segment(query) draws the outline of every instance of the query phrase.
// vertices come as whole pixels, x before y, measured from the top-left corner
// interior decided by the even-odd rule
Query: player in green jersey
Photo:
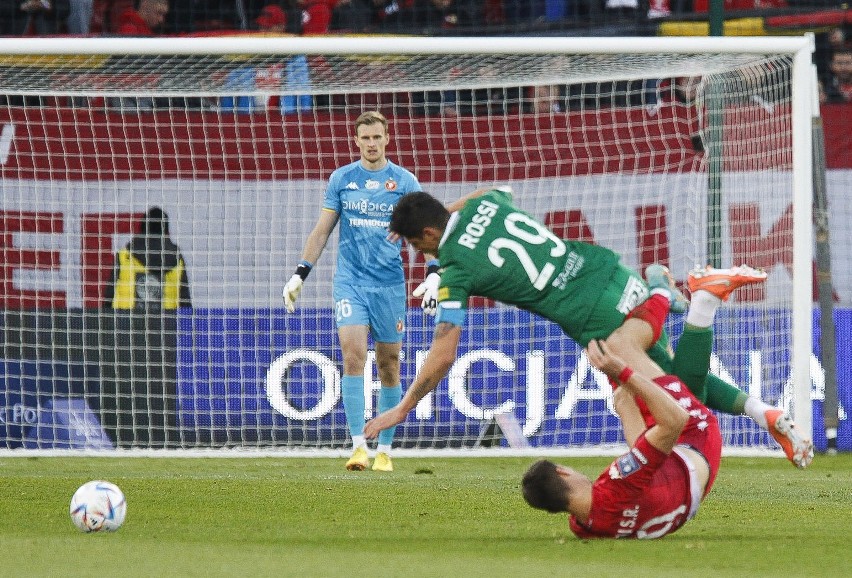
[[[714,409],[731,414],[747,414],[774,436],[796,467],[807,467],[813,456],[813,443],[796,428],[789,415],[743,392],[705,370],[690,352],[707,347],[707,340],[712,340],[711,326],[718,302],[729,295],[732,287],[765,281],[766,274],[744,266],[728,270],[706,268],[690,274],[690,289],[701,298],[693,301],[674,357],[662,325],[671,302],[669,291],[651,291],[638,274],[622,264],[618,255],[605,247],[560,239],[538,220],[511,204],[511,194],[503,190],[481,189],[447,208],[428,193],[411,193],[397,203],[389,224],[391,233],[405,238],[417,250],[438,255],[442,271],[434,339],[426,360],[399,405],[373,419],[364,431],[368,438],[402,421],[419,400],[438,385],[455,360],[468,300],[472,296],[484,296],[525,309],[559,324],[565,333],[584,347],[593,339],[603,339],[632,366],[650,357],[667,372],[679,376],[703,403]],[[726,291],[713,293],[715,284]]]

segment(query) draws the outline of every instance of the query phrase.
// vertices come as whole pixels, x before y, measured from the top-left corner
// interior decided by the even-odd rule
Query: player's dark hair
[[[432,227],[444,230],[449,218],[449,212],[443,204],[428,193],[422,192],[415,192],[404,196],[398,201],[394,208],[389,225],[389,230],[394,233],[407,238],[420,236],[426,227]]]
[[[532,507],[545,510],[551,513],[568,512],[568,491],[566,483],[558,473],[556,464],[547,460],[540,460],[531,466],[524,475],[522,481],[522,491],[524,499]]]

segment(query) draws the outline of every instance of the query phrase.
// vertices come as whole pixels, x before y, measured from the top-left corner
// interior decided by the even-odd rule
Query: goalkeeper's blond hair
[[[355,133],[358,134],[358,128],[363,125],[369,126],[379,123],[384,127],[384,132],[388,134],[388,121],[384,115],[377,111],[366,111],[359,115],[355,121],[354,126]]]

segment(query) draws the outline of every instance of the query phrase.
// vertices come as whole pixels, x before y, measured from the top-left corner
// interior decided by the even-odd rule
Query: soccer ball
[[[113,532],[119,529],[124,521],[126,513],[126,502],[124,494],[115,484],[101,480],[94,480],[86,483],[79,487],[72,497],[70,505],[70,517],[75,526],[82,532],[98,532],[102,531]]]

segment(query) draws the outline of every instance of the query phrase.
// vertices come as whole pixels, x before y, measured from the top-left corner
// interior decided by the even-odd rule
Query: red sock
[[[627,316],[628,319],[633,318],[643,320],[651,326],[653,334],[653,344],[660,338],[665,319],[669,312],[670,306],[670,300],[664,296],[659,294],[652,294],[647,300],[632,310]]]

